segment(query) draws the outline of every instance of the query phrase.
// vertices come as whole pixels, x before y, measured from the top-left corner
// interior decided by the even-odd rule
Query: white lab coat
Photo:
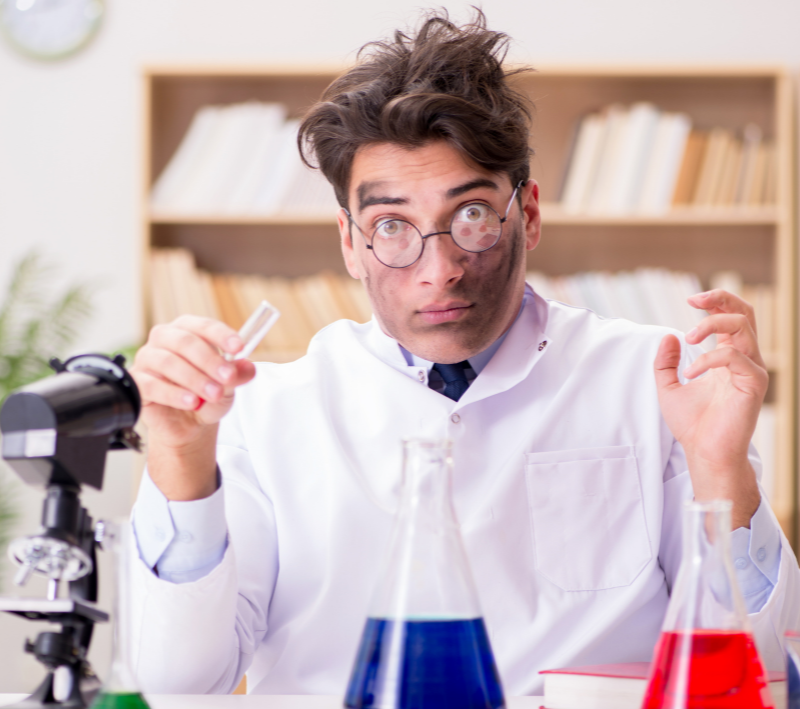
[[[230,542],[222,562],[202,579],[184,584],[167,583],[140,562],[134,575],[134,664],[144,689],[153,692],[230,692],[247,669],[249,692],[284,694],[343,694],[352,665],[380,561],[385,553],[398,501],[402,436],[448,437],[454,440],[454,502],[505,692],[517,696],[541,691],[538,669],[650,659],[680,560],[681,502],[693,496],[685,458],[660,414],[651,364],[665,329],[612,320],[535,296],[523,310],[498,351],[458,403],[428,389],[426,371],[407,365],[396,343],[381,332],[376,323],[337,322],[314,337],[307,357],[287,365],[259,364],[257,379],[237,392],[235,406],[221,426],[218,455]],[[761,610],[750,617],[763,658],[769,666],[782,667],[780,638],[785,629],[799,625],[800,573],[788,543],[781,537],[781,559],[774,590]],[[778,526],[765,505],[762,524]]]

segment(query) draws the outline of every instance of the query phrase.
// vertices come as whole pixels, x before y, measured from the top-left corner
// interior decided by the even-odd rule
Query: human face
[[[512,204],[501,238],[492,249],[477,254],[462,250],[447,233],[429,237],[420,260],[405,268],[391,268],[380,263],[369,251],[358,229],[352,228],[345,209],[338,213],[343,254],[350,275],[363,280],[375,314],[382,329],[412,353],[432,362],[451,363],[463,361],[491,345],[512,324],[522,300],[526,261],[524,252],[538,245],[540,226],[537,184],[531,180],[520,189],[520,203]],[[472,201],[484,202],[503,214],[514,187],[506,174],[492,173],[465,161],[459,152],[442,140],[413,150],[386,143],[368,146],[358,151],[353,161],[348,197],[352,217],[369,235],[380,220],[394,218],[409,221],[424,233],[446,231],[455,210]]]

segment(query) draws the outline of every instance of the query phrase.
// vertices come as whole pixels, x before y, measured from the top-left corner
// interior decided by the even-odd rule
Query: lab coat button
[[[758,561],[764,561],[767,555],[766,551],[764,547],[758,549],[756,556],[757,556]]]
[[[418,369],[418,378],[420,382],[424,382],[425,380],[425,374],[424,370],[420,369],[419,371]]]
[[[735,560],[735,564],[736,568],[740,569],[744,569],[747,565],[747,561],[744,557],[740,557]]]
[[[184,531],[178,535],[178,541],[185,543],[189,543],[193,541],[193,536],[190,532]]]
[[[547,346],[548,342],[549,341],[545,340],[540,343],[538,347],[538,351],[543,351],[543,349]]]
[[[156,527],[154,531],[155,538],[160,541],[164,540],[166,536],[164,529],[160,527]]]
[[[461,421],[460,416],[457,414],[453,414],[451,417],[451,419],[452,423],[457,424]]]

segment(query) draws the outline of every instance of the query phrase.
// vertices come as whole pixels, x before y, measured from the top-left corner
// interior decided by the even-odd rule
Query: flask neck
[[[139,689],[130,662],[131,639],[130,616],[131,609],[130,600],[131,583],[130,574],[131,548],[131,532],[129,522],[125,521],[107,525],[107,538],[110,537],[110,547],[112,551],[114,566],[114,588],[112,612],[112,661],[108,679],[102,690],[107,693],[137,693]]]
[[[690,502],[685,504],[683,514],[683,555],[665,619],[664,630],[678,630],[685,631],[701,629],[750,631],[746,611],[733,567],[731,555],[731,503],[725,499],[702,503]]]
[[[451,499],[452,458],[450,441],[415,439],[404,441],[402,496],[389,548],[370,608],[370,617],[397,620],[462,620],[480,618],[477,596]]]
[[[403,462],[403,485],[399,511],[401,520],[408,522],[414,521],[456,527],[457,523],[451,500],[452,471],[451,444],[447,441],[424,441],[414,440],[405,442]]]

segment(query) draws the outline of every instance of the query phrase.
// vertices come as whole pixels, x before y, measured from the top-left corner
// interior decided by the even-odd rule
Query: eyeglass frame
[[[422,245],[418,256],[410,263],[403,266],[393,266],[385,263],[377,256],[371,242],[380,225],[376,226],[369,241],[365,233],[355,221],[347,208],[342,207],[348,218],[349,222],[356,226],[364,239],[366,248],[371,251],[379,263],[389,268],[400,269],[410,267],[419,261],[424,252],[425,240],[433,236],[445,234],[449,234],[455,245],[468,253],[483,253],[493,248],[499,243],[503,233],[503,226],[508,219],[510,209],[518,192],[525,184],[525,180],[521,180],[514,188],[503,217],[499,219],[500,227],[500,234],[492,245],[479,251],[471,251],[461,246],[452,234],[452,224],[456,213],[460,210],[456,210],[450,220],[451,230],[432,232],[424,236],[417,226],[411,222],[404,219],[396,219],[410,225],[420,234]],[[460,209],[467,207],[474,203],[479,204],[485,204],[478,201],[465,203]],[[490,205],[485,205],[499,217],[499,213]]]

